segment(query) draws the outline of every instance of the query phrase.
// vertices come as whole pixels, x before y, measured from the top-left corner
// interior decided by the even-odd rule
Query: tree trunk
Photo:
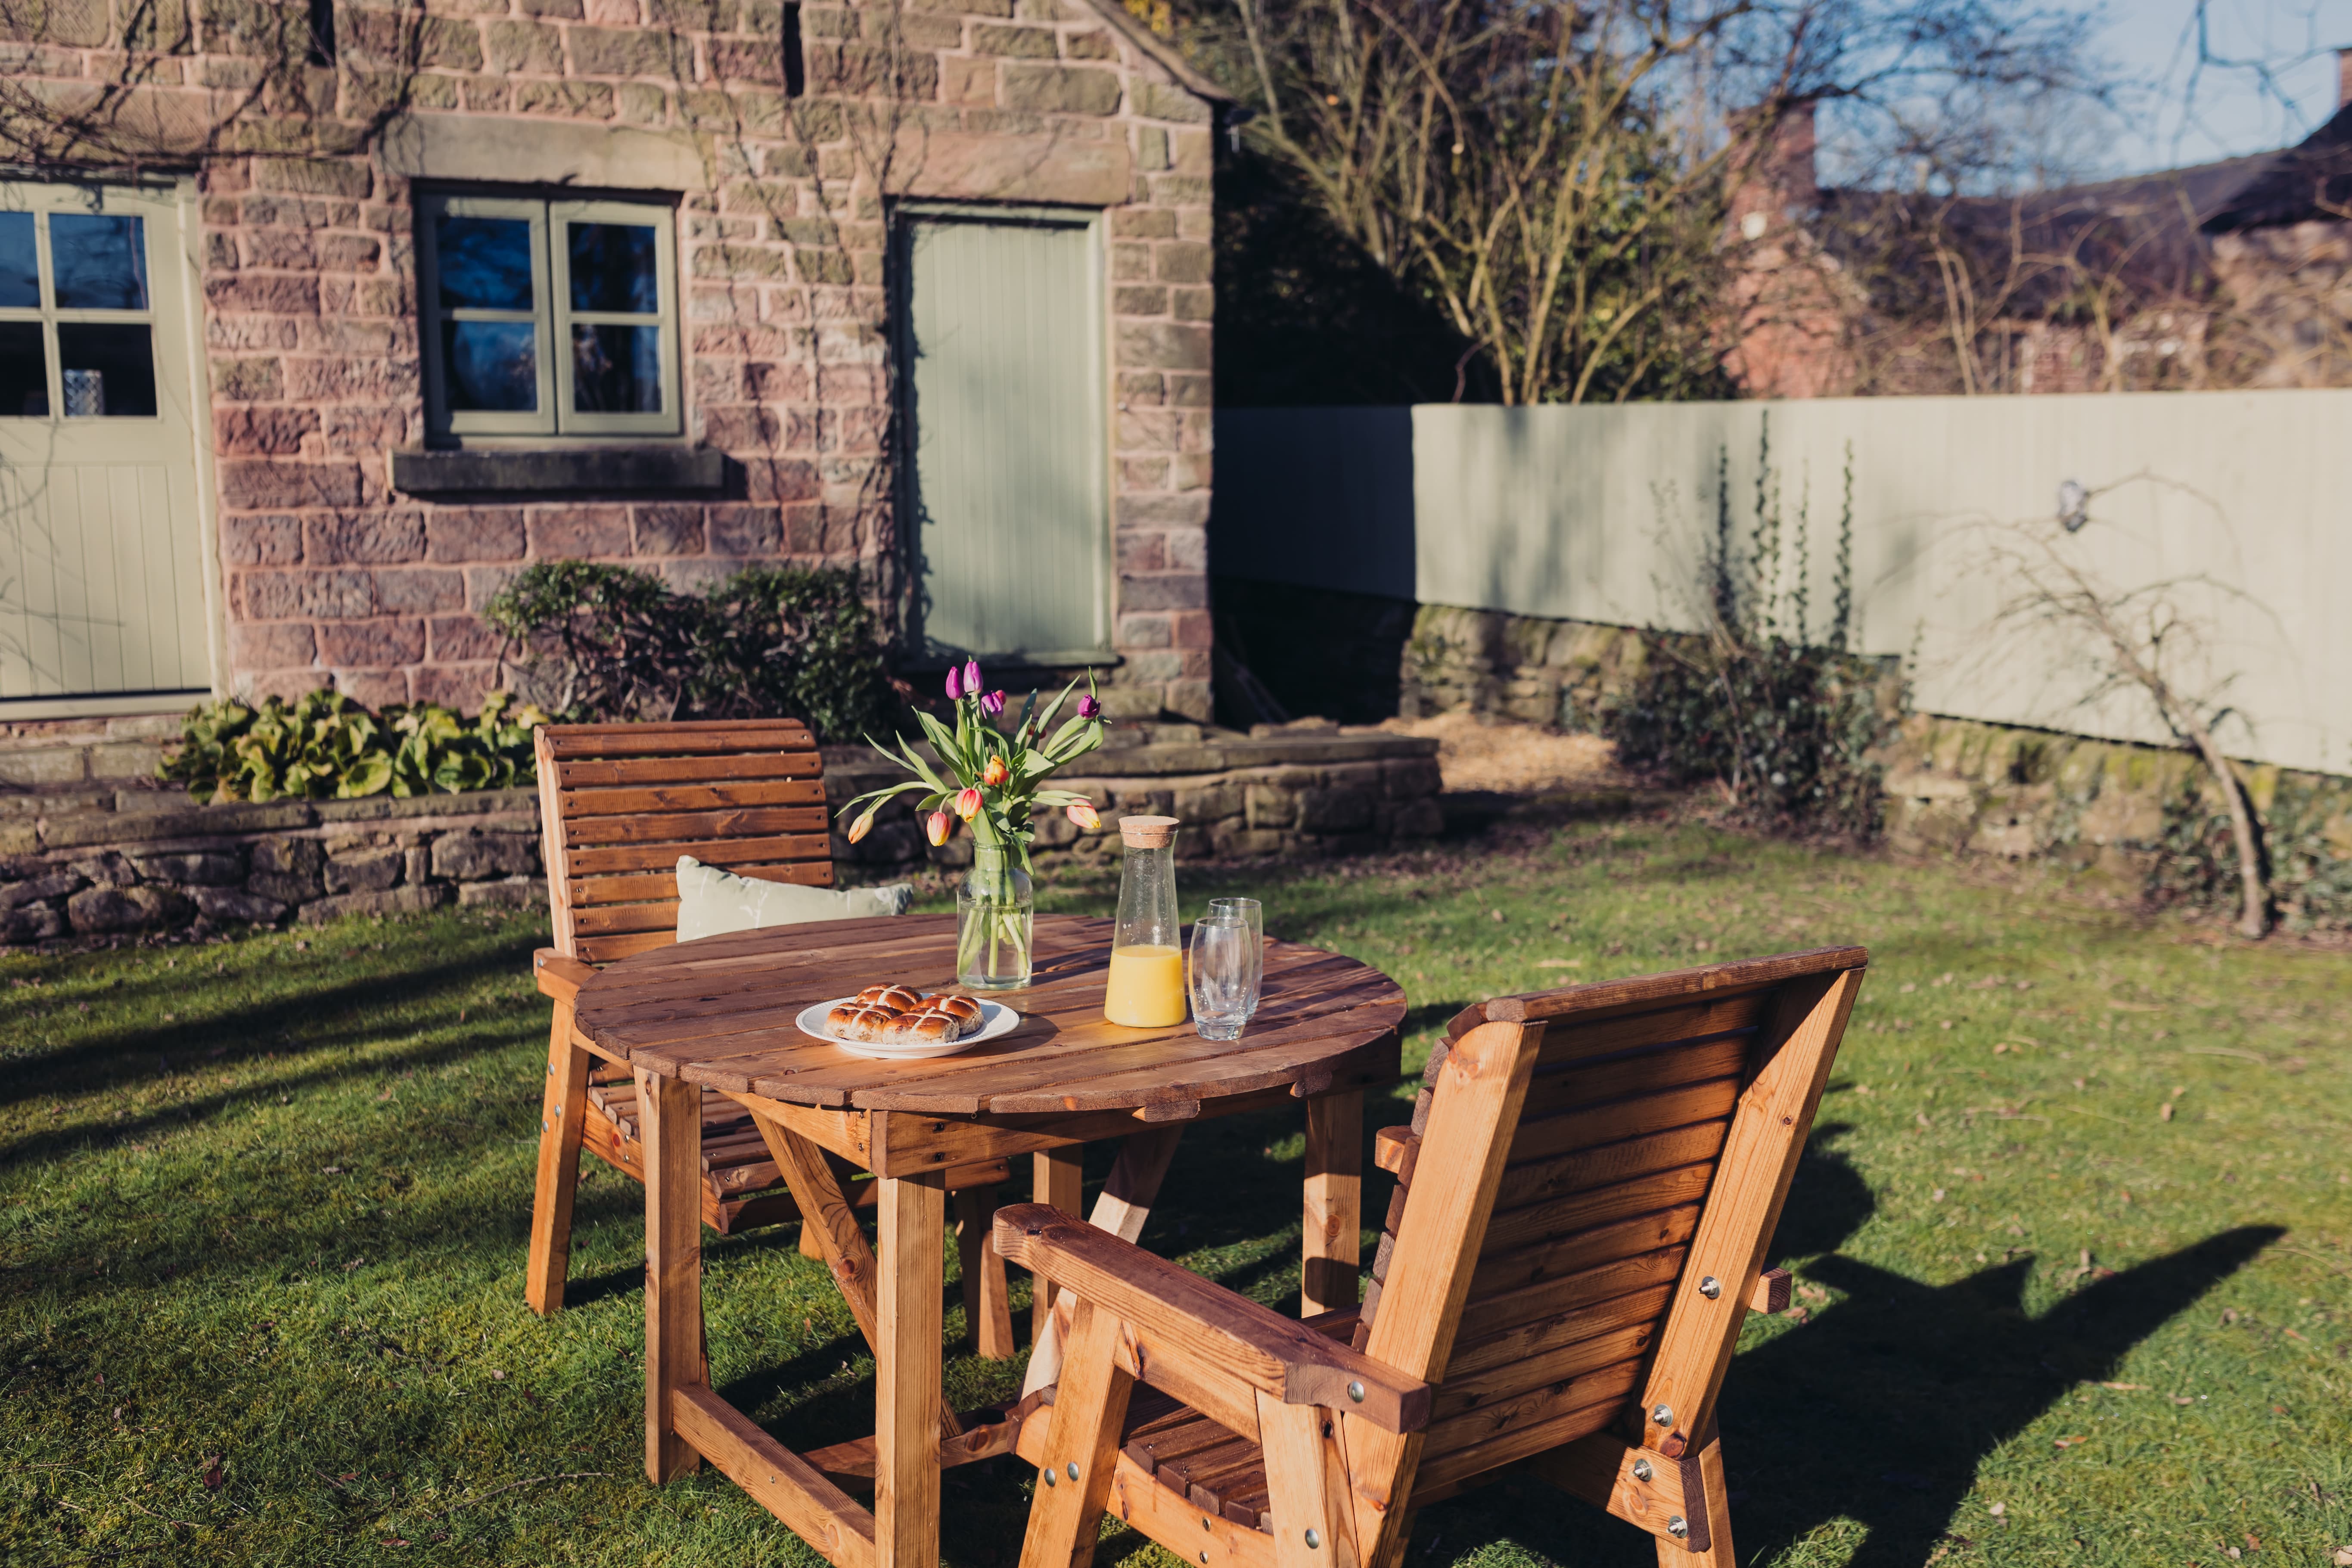
[[[2188,726],[2190,737],[2214,777],[2228,806],[2240,864],[2242,907],[2238,928],[2242,935],[2253,940],[2264,938],[2269,928],[2269,900],[2266,881],[2261,867],[2251,806],[2241,782],[2205,725],[2193,723]]]

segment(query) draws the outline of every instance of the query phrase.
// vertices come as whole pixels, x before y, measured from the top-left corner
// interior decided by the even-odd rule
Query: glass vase
[[[1031,979],[1034,901],[1032,879],[1018,867],[1016,857],[1005,849],[975,845],[975,861],[958,889],[958,984],[967,991],[1004,990],[1026,986]]]

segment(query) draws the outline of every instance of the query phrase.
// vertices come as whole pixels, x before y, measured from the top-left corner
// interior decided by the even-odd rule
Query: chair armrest
[[[592,966],[551,949],[535,951],[533,967],[537,986],[542,993],[558,1001],[567,1003],[574,1001],[581,986],[597,972]]]
[[[1160,1342],[1161,1352],[1187,1355],[1288,1405],[1312,1405],[1356,1415],[1391,1433],[1419,1430],[1429,1419],[1432,1388],[1317,1331],[1048,1205],[1011,1205],[997,1212],[992,1240],[998,1252]]]

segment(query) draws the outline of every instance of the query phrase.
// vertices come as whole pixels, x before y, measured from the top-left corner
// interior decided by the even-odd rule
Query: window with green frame
[[[466,194],[428,195],[420,202],[419,289],[428,423],[438,437],[676,436],[682,431],[673,208],[666,205]]]

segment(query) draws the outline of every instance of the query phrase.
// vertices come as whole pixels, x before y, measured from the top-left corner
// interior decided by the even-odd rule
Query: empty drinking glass
[[[1259,943],[1248,920],[1236,912],[1213,912],[1195,922],[1191,944],[1189,981],[1192,1012],[1200,1037],[1225,1041],[1238,1037],[1258,1005],[1263,967]]]
[[[1244,898],[1221,898],[1209,900],[1209,916],[1213,919],[1230,918],[1243,920],[1249,927],[1254,961],[1253,976],[1253,996],[1262,984],[1264,947],[1262,905],[1259,900]]]

